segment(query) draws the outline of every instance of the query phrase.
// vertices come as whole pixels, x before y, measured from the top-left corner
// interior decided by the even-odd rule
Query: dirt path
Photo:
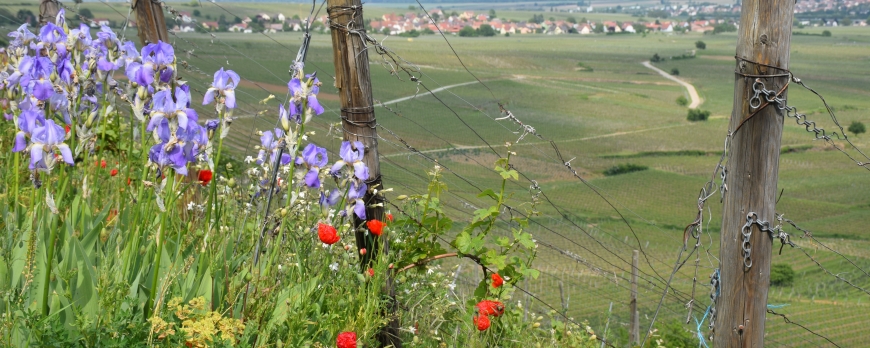
[[[470,85],[478,82],[476,81],[468,82],[450,85],[434,89],[430,92],[434,93],[452,88],[457,87]],[[385,102],[377,105],[388,105],[415,98],[420,95],[425,95],[425,93],[421,94],[417,94],[410,96],[396,99]]]
[[[641,63],[646,67],[657,72],[662,76],[675,82],[676,82],[686,88],[691,98],[691,102],[687,108],[693,109],[699,107],[702,101],[693,85],[683,81],[664,71],[652,65],[651,65],[649,61],[645,61]]]
[[[696,123],[682,123],[673,125],[649,128],[630,131],[625,131],[580,138],[568,139],[561,141],[556,142],[558,143],[562,143],[593,140],[603,138],[619,136],[639,133],[658,130],[694,125]],[[449,148],[442,148],[419,151],[422,153],[434,153],[452,150],[468,150],[489,148],[488,145],[471,146],[467,145],[456,145],[455,147]],[[514,144],[512,146],[522,146],[548,144],[550,142],[527,142]],[[414,152],[405,152],[401,153],[398,153],[386,155],[381,155],[384,157],[394,157],[411,155]],[[492,145],[492,147],[503,147],[506,145]]]

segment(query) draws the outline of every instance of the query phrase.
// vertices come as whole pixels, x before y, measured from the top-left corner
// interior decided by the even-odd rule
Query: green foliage
[[[705,42],[699,40],[695,42],[695,47],[698,49],[706,49],[706,43],[703,43]]]
[[[91,9],[83,8],[78,11],[79,15],[86,18],[91,19],[95,18],[94,17],[93,13],[89,10]]]
[[[655,54],[651,57],[650,61],[656,63],[654,62],[659,62],[664,60],[664,59],[660,57],[657,53],[653,53]]]
[[[462,37],[474,37],[478,36],[478,32],[474,30],[471,26],[465,26],[459,31],[458,35]]]
[[[488,24],[482,24],[477,30],[478,34],[481,36],[487,37],[491,37],[496,35],[496,32],[493,27]]]
[[[671,75],[678,76],[680,73],[678,68],[672,68],[670,72]]]
[[[832,35],[830,31],[828,30],[824,30],[821,35],[825,37],[831,37]]]
[[[407,32],[401,33],[400,32],[399,36],[404,37],[418,37],[422,34],[415,29],[413,29]]]
[[[595,70],[590,66],[588,65],[583,62],[578,62],[577,64],[578,68],[577,70],[585,72],[592,72]]]
[[[661,339],[663,340],[664,346],[671,348],[693,348],[699,346],[699,340],[694,332],[690,331],[688,327],[681,322],[676,320],[665,323],[659,331]]]
[[[794,282],[795,277],[795,273],[791,266],[787,264],[781,263],[775,263],[771,265],[770,276],[770,286],[779,286],[784,287],[791,286]]]
[[[687,116],[687,120],[695,122],[698,121],[706,121],[709,117],[711,114],[711,112],[707,110],[695,109],[690,109]]]
[[[611,167],[604,171],[604,176],[612,176],[630,173],[634,172],[647,170],[648,168],[647,166],[639,165],[629,163],[627,164],[622,164]]]
[[[684,107],[688,105],[689,103],[688,99],[685,96],[681,95],[676,99],[676,103],[679,105]]]
[[[716,34],[728,32],[736,32],[737,28],[734,24],[726,23],[722,23],[714,26],[714,28],[711,32],[710,30],[709,33],[714,34]]]
[[[200,10],[196,9],[194,11],[193,9],[192,15],[196,17],[200,17],[201,15],[201,14]]]
[[[864,124],[861,122],[857,121],[853,121],[848,127],[848,131],[856,135],[866,132],[866,128]]]

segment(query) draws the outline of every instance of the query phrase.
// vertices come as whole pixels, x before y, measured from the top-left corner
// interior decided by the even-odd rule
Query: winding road
[[[682,80],[677,78],[670,74],[654,66],[649,61],[645,61],[641,63],[646,67],[657,72],[662,76],[679,84],[686,88],[688,92],[692,102],[688,105],[688,108],[693,109],[699,107],[702,101],[693,85],[690,84]]]
[[[472,81],[470,82],[460,83],[441,87],[431,90],[432,94],[438,92],[452,88],[469,85],[474,84],[479,82],[477,81]],[[411,99],[420,96],[427,94],[425,93],[421,94],[417,94],[410,96],[396,99],[376,104],[376,106],[381,105],[388,105]]]

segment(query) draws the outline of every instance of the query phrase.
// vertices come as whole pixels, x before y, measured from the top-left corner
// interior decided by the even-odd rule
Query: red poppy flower
[[[319,238],[323,243],[331,245],[339,241],[340,239],[336,229],[332,226],[326,224],[320,223],[318,226],[318,234]]]
[[[127,185],[129,186],[131,184],[132,180],[133,179],[129,178],[127,180]]]
[[[498,317],[504,313],[505,306],[501,302],[497,301],[484,300],[479,302],[476,306],[480,315],[490,316],[490,315]]]
[[[202,186],[207,186],[212,179],[213,175],[212,171],[207,169],[204,169],[199,171],[198,178]]]
[[[367,271],[367,272],[370,277],[374,277],[375,272],[373,268],[369,268]]]
[[[357,348],[357,337],[355,332],[342,332],[337,336],[336,343],[338,348]]]
[[[373,219],[368,221],[367,220],[366,224],[368,228],[371,233],[377,236],[381,235],[383,231],[383,229],[386,225],[385,223],[381,221],[376,219]]]
[[[392,214],[388,213],[386,215],[388,221],[393,222],[394,218]]]
[[[114,177],[115,176],[118,174],[118,169],[114,168],[110,171],[110,176]]]
[[[105,160],[101,160],[100,165],[101,168],[106,168],[106,167],[107,164]]]
[[[491,322],[488,316],[484,315],[479,315],[481,316],[474,316],[473,319],[473,323],[479,331],[483,331],[487,330],[490,326]]]
[[[71,130],[70,126],[69,125],[65,125],[64,127],[65,131],[65,133],[69,133]]]
[[[491,276],[492,282],[492,287],[497,288],[503,285],[503,279],[499,274],[495,273],[494,272]]]

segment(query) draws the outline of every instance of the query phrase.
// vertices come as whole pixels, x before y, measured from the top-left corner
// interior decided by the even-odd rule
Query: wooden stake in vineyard
[[[39,24],[43,25],[50,22],[54,23],[55,20],[59,11],[59,5],[57,0],[41,0],[39,11],[40,11],[39,18]]]
[[[341,114],[345,140],[361,142],[365,146],[363,162],[368,166],[370,178],[367,182],[368,190],[364,198],[366,205],[366,218],[384,221],[383,197],[375,194],[373,190],[382,190],[378,153],[377,126],[374,112],[368,54],[366,47],[361,0],[327,0],[327,7],[330,23],[334,55],[335,73],[335,85],[338,90],[341,104]],[[398,311],[392,274],[387,276],[384,291],[390,298],[387,316],[392,316],[388,325],[379,332],[378,339],[381,345],[400,348]],[[362,258],[362,266],[364,270],[376,258],[379,252],[389,253],[388,239],[381,240],[372,234],[365,235],[365,222],[358,219],[354,223],[357,228],[355,234],[357,247],[368,251]]]
[[[743,0],[736,55],[735,86],[733,108],[729,128],[731,132],[729,159],[727,165],[720,253],[720,294],[717,299],[714,323],[714,346],[718,348],[731,347],[763,347],[766,310],[769,286],[772,239],[763,221],[774,223],[781,138],[785,112],[756,92],[760,88],[776,91],[780,98],[785,99],[789,79],[788,66],[794,4],[794,0]]]
[[[155,0],[133,0],[132,5],[133,9],[136,13],[138,32],[139,39],[143,47],[149,43],[156,43],[159,41],[168,42],[168,33],[166,25],[165,18],[162,6],[160,2]]]

